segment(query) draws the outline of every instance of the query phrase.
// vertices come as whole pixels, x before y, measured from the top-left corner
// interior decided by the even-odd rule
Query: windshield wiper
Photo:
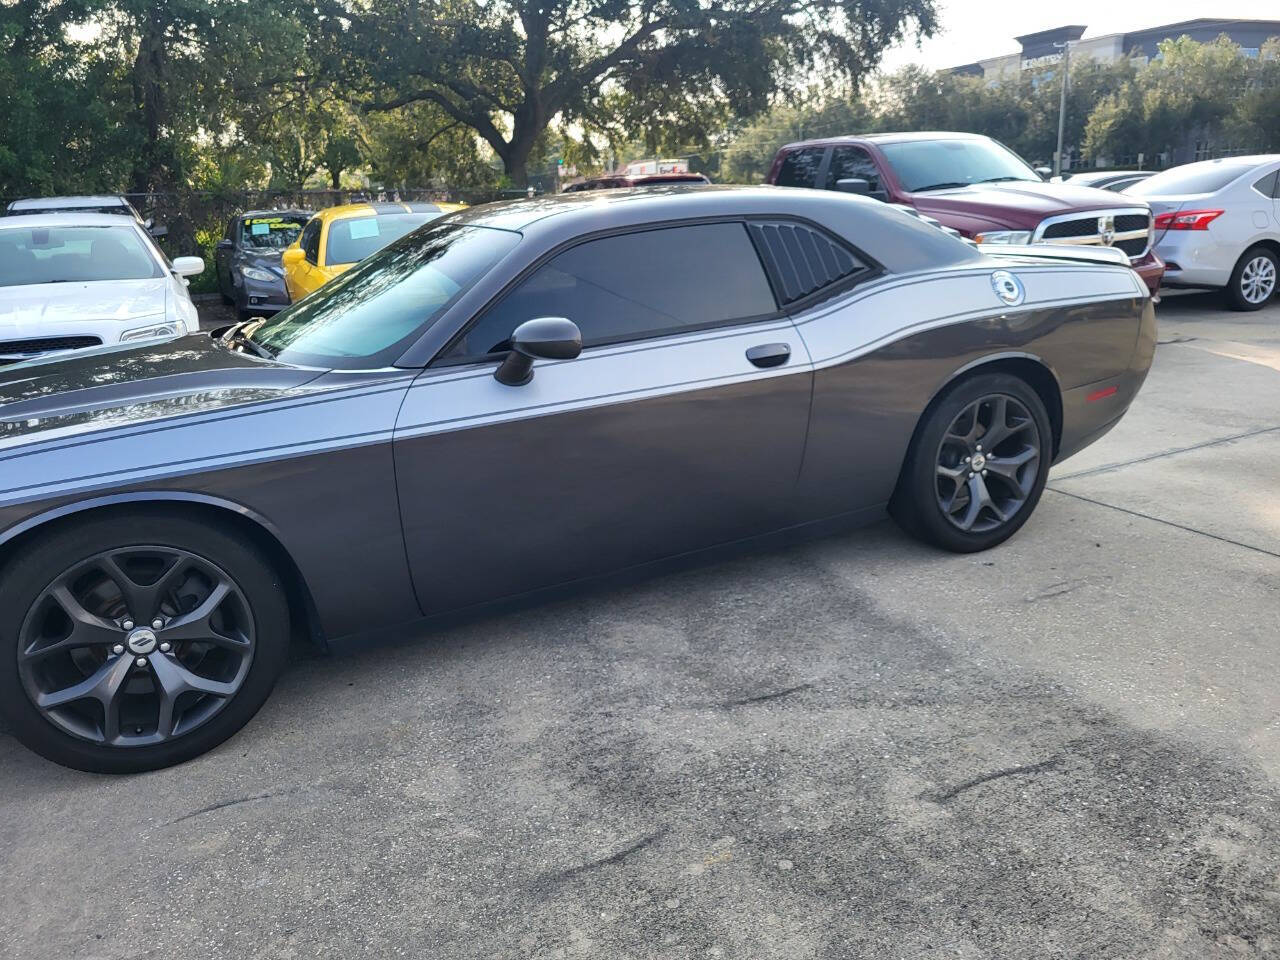
[[[968,182],[943,182],[915,188],[915,192],[940,189],[966,187],[970,185]]]
[[[1015,176],[1000,176],[984,179],[976,182],[979,183],[987,183],[1012,181],[1029,182],[1038,182],[1030,178]]]
[[[241,321],[229,329],[223,337],[224,341],[237,344],[246,348],[255,355],[265,359],[274,359],[275,355],[269,348],[252,340],[244,330],[247,324],[253,321]]]

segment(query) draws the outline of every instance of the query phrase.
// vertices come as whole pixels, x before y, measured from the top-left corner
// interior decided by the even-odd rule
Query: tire
[[[0,710],[19,741],[37,753],[64,766],[95,773],[135,773],[175,765],[207,752],[240,730],[266,701],[288,655],[289,617],[282,580],[253,544],[237,535],[179,515],[143,512],[99,517],[63,527],[27,547],[0,574]],[[161,627],[140,623],[124,628],[131,616],[155,616]]]
[[[1257,311],[1273,299],[1280,284],[1280,259],[1275,252],[1264,246],[1255,246],[1245,252],[1235,266],[1225,292],[1229,306],[1236,311]]]
[[[1052,427],[1043,402],[1033,387],[1013,375],[977,374],[951,385],[930,405],[917,428],[890,505],[890,514],[908,534],[949,551],[965,553],[989,549],[1008,539],[1028,520],[1042,494],[1052,457]],[[995,442],[995,457],[988,439],[1002,409],[1006,434]],[[986,472],[968,470],[976,459]]]

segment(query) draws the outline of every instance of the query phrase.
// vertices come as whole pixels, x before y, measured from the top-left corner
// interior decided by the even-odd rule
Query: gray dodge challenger
[[[1034,511],[1050,467],[1095,440],[1121,418],[1147,374],[1156,343],[1152,300],[1121,254],[1077,248],[979,249],[873,200],[823,191],[704,186],[585,193],[472,208],[422,227],[278,315],[199,334],[97,349],[0,368],[0,710],[18,739],[47,758],[83,770],[129,773],[174,764],[211,749],[249,722],[285,665],[291,632],[324,641],[524,595],[770,533],[846,527],[890,513],[909,533],[950,551],[986,550],[1011,536]]]

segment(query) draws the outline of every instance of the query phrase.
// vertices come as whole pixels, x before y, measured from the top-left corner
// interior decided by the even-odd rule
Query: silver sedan
[[[1239,310],[1258,310],[1275,295],[1280,267],[1280,154],[1206,160],[1173,168],[1128,188],[1124,193],[1139,196],[1150,204],[1155,218],[1156,252],[1166,263],[1163,285],[1170,288],[1223,288],[1230,306]]]

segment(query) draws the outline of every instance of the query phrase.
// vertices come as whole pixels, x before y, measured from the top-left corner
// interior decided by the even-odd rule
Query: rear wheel
[[[0,579],[0,708],[23,744],[57,763],[92,772],[137,772],[177,764],[211,749],[244,726],[266,699],[286,660],[288,645],[288,615],[280,580],[257,550],[237,536],[176,516],[144,515],[136,517],[104,517],[60,530],[23,553]]]
[[[1043,491],[1051,458],[1052,431],[1047,413],[1038,393],[1022,380],[1008,374],[985,374],[966,379],[948,389],[930,408],[915,437],[889,509],[904,530],[919,538],[957,553],[990,549],[1013,535],[1030,516]]]
[[[1275,295],[1280,274],[1280,258],[1267,247],[1257,246],[1247,250],[1237,263],[1226,290],[1229,305],[1235,310],[1252,311],[1260,309]]]

